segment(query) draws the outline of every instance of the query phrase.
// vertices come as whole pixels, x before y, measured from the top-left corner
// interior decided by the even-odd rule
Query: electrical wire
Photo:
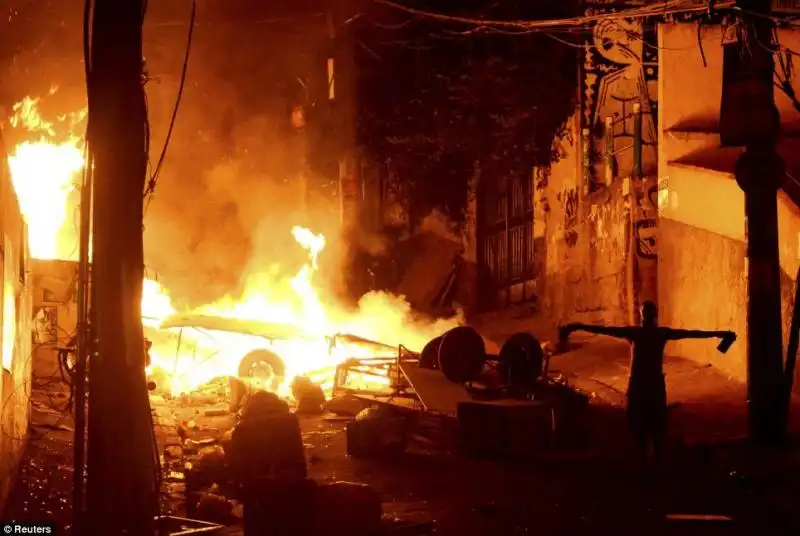
[[[687,3],[686,0],[668,0],[660,4],[622,9],[614,12],[558,19],[542,20],[494,20],[442,14],[413,8],[388,0],[373,0],[373,2],[404,12],[417,17],[451,23],[472,25],[482,27],[497,27],[530,30],[543,30],[561,28],[571,28],[589,25],[600,20],[619,19],[631,19],[707,11],[708,6],[679,7]],[[732,0],[715,6],[716,9],[731,7],[736,4]]]
[[[777,59],[774,75],[773,85],[788,97],[795,109],[800,112],[800,101],[797,96],[793,86],[794,73],[793,60],[794,53],[780,45],[777,31],[773,30],[773,48],[768,47],[758,39],[759,44],[774,55]]]
[[[572,48],[597,48],[594,44],[584,39],[593,36],[593,29],[591,24],[572,27],[512,29],[495,27],[483,24],[465,30],[440,30],[441,33],[432,32],[426,39],[437,39],[446,40],[454,38],[469,37],[479,34],[517,36],[543,34],[552,39]],[[650,43],[644,39],[643,31],[655,29],[655,25],[648,25],[643,22],[641,32],[625,28],[614,18],[618,30],[634,41],[642,41],[642,45],[650,49],[658,50],[681,51],[693,50],[696,46],[690,46],[681,48],[665,47]],[[420,50],[429,48],[418,42],[402,40],[376,42],[377,46],[383,45],[398,46]],[[363,16],[370,24],[383,29],[393,30],[404,28],[413,22],[413,19],[397,25],[389,25],[378,22],[369,17]],[[708,10],[708,16],[712,17],[718,14],[716,4],[712,10],[701,7],[685,8],[679,13],[687,13],[691,12],[700,13]],[[558,35],[578,37],[575,42]],[[370,49],[369,53],[379,59],[379,55]],[[645,17],[650,17],[659,15],[641,15]]]
[[[305,21],[311,18],[325,17],[325,13],[320,12],[306,14],[301,16],[283,17],[259,19],[235,20],[215,20],[211,21],[205,20],[197,21],[197,26],[218,25],[239,25],[243,24],[252,25],[264,25],[283,24],[288,22],[301,21]],[[176,21],[163,21],[161,22],[151,22],[146,26],[155,28],[166,27],[176,27],[183,26],[186,22]]]
[[[171,138],[182,98],[186,80],[190,55],[197,8],[197,1],[193,0],[192,5],[186,45],[181,74],[176,98],[171,118],[163,146],[160,155],[153,173],[150,178],[143,196],[147,197],[154,192],[157,182]]]

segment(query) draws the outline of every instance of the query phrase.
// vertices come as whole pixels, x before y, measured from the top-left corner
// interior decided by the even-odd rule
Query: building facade
[[[31,374],[31,329],[32,307],[27,229],[21,214],[19,204],[10,179],[0,132],[0,229],[2,233],[2,331],[0,335],[0,346],[2,350],[2,385],[0,391],[2,402],[0,406],[0,512],[3,507],[16,477],[23,452],[27,442],[30,416]]]
[[[581,75],[580,107],[572,121],[573,140],[562,148],[564,158],[554,165],[545,189],[534,194],[534,210],[544,220],[546,265],[542,297],[544,312],[556,322],[579,321],[611,324],[637,321],[638,304],[648,299],[657,301],[661,323],[681,328],[736,330],[740,340],[723,359],[712,344],[702,341],[682,341],[669,348],[671,352],[714,366],[740,381],[746,378],[747,285],[744,196],[733,176],[734,165],[743,148],[721,148],[719,128],[725,25],[663,18],[623,21],[612,19],[598,22],[586,43]],[[800,177],[800,113],[788,97],[776,90],[776,103],[781,113],[782,139],[778,148],[788,166],[785,186],[779,194],[780,259],[783,276],[784,346],[788,337],[796,275],[800,261],[800,196],[796,177]],[[777,36],[783,49],[796,50],[800,47],[800,31],[780,28]],[[798,80],[790,73],[792,85],[798,89]]]

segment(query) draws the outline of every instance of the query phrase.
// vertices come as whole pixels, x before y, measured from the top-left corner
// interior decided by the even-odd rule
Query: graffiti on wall
[[[567,189],[563,194],[564,212],[564,223],[565,227],[569,227],[575,224],[578,218],[578,193],[576,188]]]
[[[572,229],[565,232],[564,236],[564,240],[567,246],[573,247],[577,244],[578,240],[578,233],[573,229]]]
[[[641,219],[635,222],[634,227],[637,255],[642,258],[653,259],[657,258],[657,240],[656,236],[657,226],[657,219]]]
[[[584,61],[582,65],[582,96],[581,131],[589,133],[588,146],[583,149],[592,156],[590,164],[585,166],[584,173],[587,184],[602,184],[604,178],[597,173],[594,165],[602,153],[602,143],[605,118],[611,117],[615,120],[614,135],[624,145],[629,145],[633,134],[632,123],[633,103],[640,103],[642,107],[642,127],[644,158],[655,159],[656,155],[654,148],[657,142],[657,120],[658,46],[655,25],[647,19],[613,19],[600,19],[584,42]],[[598,14],[614,10],[608,6],[594,6],[586,14]]]
[[[661,191],[667,189],[667,179],[662,179],[656,182],[652,181],[643,181],[634,187],[635,198],[634,211],[634,237],[637,255],[641,258],[648,259],[656,259],[658,254],[657,234],[658,210]]]
[[[564,190],[558,193],[556,198],[560,203],[562,207],[564,215],[563,225],[564,233],[564,241],[568,247],[573,247],[577,244],[578,238],[578,234],[575,228],[579,219],[579,197],[577,188],[573,187]]]

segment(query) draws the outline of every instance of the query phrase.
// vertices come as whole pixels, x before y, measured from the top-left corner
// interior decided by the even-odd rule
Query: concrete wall
[[[590,193],[585,190],[580,170],[580,152],[577,133],[577,119],[573,119],[573,139],[563,144],[563,158],[553,166],[545,189],[536,200],[537,204],[543,204],[548,208],[544,211],[546,239],[545,287],[543,309],[555,322],[576,321],[607,323],[621,323],[627,320],[626,275],[626,263],[629,199],[624,190],[625,182],[620,179],[604,190]]]
[[[697,47],[698,31],[694,24],[666,24],[659,28],[660,61],[659,102],[659,166],[664,185],[660,214],[658,267],[659,273],[658,297],[661,322],[677,327],[708,329],[733,329],[740,335],[739,340],[724,357],[716,352],[715,345],[707,341],[686,341],[673,345],[670,350],[700,362],[712,364],[735,378],[746,378],[746,303],[747,298],[745,244],[744,196],[733,178],[733,166],[741,150],[720,148],[718,130],[722,80],[722,31],[720,27],[706,26],[701,29],[703,57]],[[788,196],[781,193],[778,200],[783,295],[784,339],[785,345],[793,300],[793,286],[800,256],[800,212]],[[799,176],[796,156],[800,141],[795,137],[800,131],[800,115],[784,95],[776,91],[776,101],[781,113],[784,138],[780,147],[792,175]],[[781,30],[778,37],[782,45],[794,49],[800,45],[800,31]],[[796,79],[792,82],[800,90]]]
[[[721,26],[704,25],[701,30],[702,52],[698,44],[698,33],[697,24],[676,23],[659,25],[660,58],[659,67],[659,122],[662,130],[718,132],[720,103],[722,91],[723,30]],[[781,114],[781,122],[784,133],[800,133],[800,117],[789,98],[776,89],[776,104]],[[781,46],[795,51],[800,47],[800,34],[797,30],[785,28],[778,30],[778,39]],[[797,87],[796,79],[792,85]]]
[[[16,477],[20,460],[27,442],[30,411],[31,375],[31,302],[29,270],[29,257],[26,238],[27,230],[22,219],[17,198],[13,190],[5,163],[5,155],[0,149],[0,239],[2,243],[2,328],[1,340],[3,357],[0,415],[0,511],[2,511],[6,499]]]
[[[642,21],[608,21],[595,24],[586,40],[588,47],[580,67],[581,78],[578,110],[571,126],[572,140],[562,146],[564,158],[553,166],[545,192],[534,203],[548,206],[545,218],[547,255],[544,310],[556,322],[571,321],[610,324],[635,322],[639,302],[657,297],[658,153],[658,58],[657,35]],[[642,146],[641,160],[643,179],[634,179],[635,104],[640,105]],[[608,170],[603,156],[609,132],[613,140],[614,164]],[[604,124],[608,118],[613,121],[610,129]]]

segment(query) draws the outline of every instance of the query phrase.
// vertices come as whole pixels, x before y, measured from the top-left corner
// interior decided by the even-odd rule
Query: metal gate
[[[492,310],[513,304],[536,299],[537,251],[534,228],[533,193],[533,174],[523,178],[502,178],[496,181],[482,182],[478,194],[478,220],[477,224],[480,279],[479,293],[480,309]]]

